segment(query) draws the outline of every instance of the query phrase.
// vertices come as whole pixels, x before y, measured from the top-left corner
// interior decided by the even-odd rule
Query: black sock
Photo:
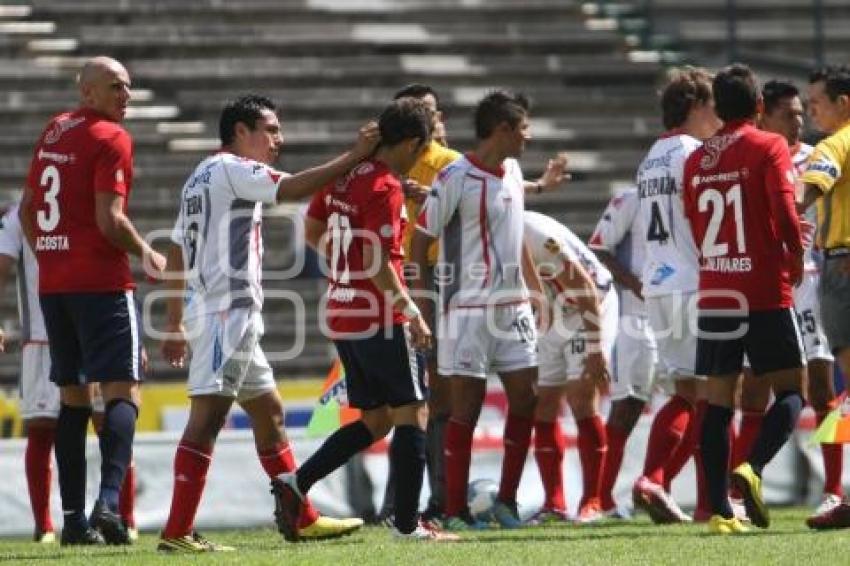
[[[111,511],[118,513],[119,492],[128,466],[132,457],[132,448],[138,411],[134,403],[126,399],[113,399],[106,404],[102,429],[99,442],[102,460],[100,489],[98,500],[105,504]]]
[[[729,472],[728,468],[729,454],[729,427],[733,414],[732,409],[715,405],[709,404],[705,414],[700,442],[702,453],[703,465],[712,513],[728,519],[734,516],[729,502],[728,495],[729,488],[728,483]]]
[[[359,420],[341,428],[331,435],[313,455],[298,468],[296,475],[298,488],[304,496],[313,485],[349,460],[353,455],[370,446],[374,441],[371,433],[362,421]]]
[[[391,457],[389,461],[387,482],[385,488],[383,502],[379,513],[379,517],[384,518],[394,514],[395,509],[394,505],[395,501],[396,483],[396,472],[393,464],[393,460]]]
[[[57,422],[55,440],[55,453],[65,528],[85,529],[88,525],[85,512],[86,480],[86,434],[91,412],[91,407],[77,407],[61,404]]]
[[[761,476],[763,469],[787,441],[793,431],[803,407],[803,399],[799,392],[785,391],[778,394],[773,404],[765,416],[757,439],[752,448],[748,461],[756,473]]]
[[[445,429],[448,421],[448,415],[441,415],[429,419],[427,424],[426,443],[426,457],[429,485],[431,493],[428,504],[429,508],[443,510],[445,499],[445,471],[444,448]]]
[[[395,428],[390,451],[391,466],[396,470],[395,511],[395,526],[402,533],[411,533],[417,526],[418,505],[422,486],[425,464],[425,432],[415,425],[402,425]]]

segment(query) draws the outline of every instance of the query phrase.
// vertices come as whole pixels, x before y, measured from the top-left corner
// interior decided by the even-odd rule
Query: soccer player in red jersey
[[[129,544],[130,538],[118,514],[120,488],[131,457],[139,400],[141,342],[128,253],[141,258],[149,272],[161,272],[166,260],[140,236],[126,214],[133,176],[131,136],[121,126],[130,97],[130,78],[123,65],[105,56],[87,60],[79,74],[80,108],[52,118],[37,142],[25,187],[20,214],[22,226],[39,264],[39,290],[52,360],[51,378],[60,388],[61,407],[58,418],[55,448],[64,518],[62,544]],[[100,491],[89,520],[85,515],[85,435],[92,409],[87,382],[99,382],[106,405],[100,445],[102,457]]]
[[[732,481],[742,493],[749,518],[759,527],[769,527],[769,516],[761,495],[761,471],[790,437],[803,405],[802,388],[805,362],[800,332],[793,307],[792,286],[800,282],[803,272],[803,248],[794,198],[794,173],[787,142],[782,136],[758,130],[754,122],[761,99],[755,75],[744,65],[733,65],[717,73],[712,85],[717,114],[726,124],[687,159],[684,174],[684,206],[700,253],[697,371],[708,376],[708,404],[701,438],[704,467],[712,513],[708,528],[711,532],[729,534],[746,530],[733,514],[728,495],[729,427],[733,415],[734,397],[745,353],[756,376],[770,382],[777,396],[768,412],[758,437],[746,461],[732,472]]]
[[[349,404],[362,410],[362,419],[338,429],[295,473],[282,474],[272,481],[278,527],[287,538],[298,538],[295,525],[306,494],[314,484],[394,429],[390,452],[391,466],[399,480],[394,493],[394,534],[401,538],[425,540],[452,540],[453,536],[435,531],[418,521],[418,505],[425,467],[426,385],[424,381],[424,362],[414,348],[430,346],[431,332],[404,285],[402,235],[407,222],[400,176],[408,172],[432,138],[432,113],[423,101],[404,97],[388,105],[379,118],[381,141],[373,158],[364,162],[314,196],[307,213],[306,240],[329,259],[326,330],[333,340],[344,367]]]

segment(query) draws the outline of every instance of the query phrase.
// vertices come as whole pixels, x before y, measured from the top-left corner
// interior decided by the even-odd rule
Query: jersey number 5
[[[729,243],[717,243],[718,234],[723,223],[727,207],[732,205],[735,225],[737,250],[738,254],[746,254],[746,245],[743,216],[743,208],[741,188],[741,184],[735,184],[725,194],[725,203],[723,193],[716,189],[710,188],[700,193],[697,202],[699,212],[704,213],[711,207],[711,216],[704,235],[701,249],[703,257],[714,257],[727,255],[729,251]]]
[[[61,186],[59,170],[55,165],[49,165],[43,171],[40,178],[40,186],[46,190],[44,194],[44,202],[47,206],[47,210],[39,210],[37,213],[37,223],[40,230],[44,232],[52,232],[57,226],[60,219],[60,214],[59,203],[57,199]]]

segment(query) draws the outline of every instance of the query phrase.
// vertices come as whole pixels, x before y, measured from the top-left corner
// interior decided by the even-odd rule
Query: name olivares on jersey
[[[44,235],[36,237],[35,251],[64,251],[70,249],[69,240],[68,236],[64,235],[51,235],[49,236]]]
[[[674,178],[667,176],[655,177],[641,180],[638,184],[638,193],[640,198],[646,198],[659,195],[672,195],[678,192]]]
[[[713,257],[703,258],[701,269],[703,271],[730,273],[739,273],[752,271],[752,261],[750,257],[734,257],[732,258],[719,256]]]

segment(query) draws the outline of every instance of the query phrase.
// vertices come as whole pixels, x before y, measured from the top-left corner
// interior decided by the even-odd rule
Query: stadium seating
[[[655,60],[635,57],[610,18],[588,16],[586,3],[575,0],[345,0],[180,0],[38,0],[6,2],[0,9],[0,164],[0,190],[5,201],[14,196],[25,175],[33,142],[50,114],[74,105],[73,73],[85,57],[108,53],[125,63],[132,74],[135,100],[127,124],[134,136],[137,177],[131,201],[131,213],[142,231],[169,228],[174,218],[177,192],[193,166],[217,145],[217,119],[223,100],[245,90],[265,92],[281,103],[286,140],[281,167],[292,171],[319,162],[353,142],[356,127],[379,110],[397,88],[412,81],[430,82],[442,95],[451,145],[463,150],[474,145],[470,115],[476,100],[488,90],[500,86],[529,93],[534,101],[533,130],[535,137],[523,162],[528,177],[535,178],[555,151],[569,151],[574,182],[561,192],[530,196],[528,205],[562,219],[586,237],[614,188],[629,182],[642,152],[659,129],[653,90],[661,67]],[[323,374],[333,353],[319,332],[314,312],[323,284],[316,279],[266,281],[269,289],[294,291],[307,299],[306,352],[292,360],[273,362],[279,377]],[[266,311],[268,352],[288,349],[296,338],[293,309],[271,300]],[[269,263],[285,268],[295,257],[290,228],[269,224],[266,243]],[[17,358],[0,356],[0,383],[16,379]],[[185,374],[166,368],[156,351],[151,351],[156,378],[179,378]],[[13,296],[7,292],[1,315],[7,329],[14,329]],[[160,308],[153,311],[152,325],[161,323]]]

